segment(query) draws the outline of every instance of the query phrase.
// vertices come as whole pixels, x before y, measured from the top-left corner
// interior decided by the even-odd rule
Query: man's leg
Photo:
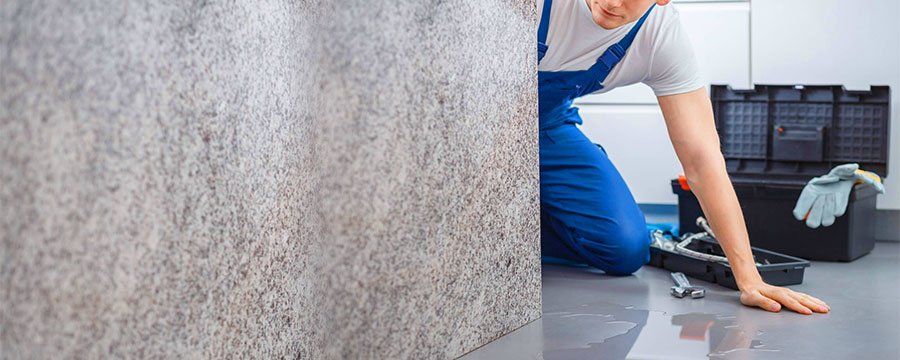
[[[588,139],[572,124],[540,132],[540,167],[542,255],[583,262],[613,275],[626,275],[634,272],[649,260],[649,249],[650,239],[643,216],[623,179],[604,153]]]

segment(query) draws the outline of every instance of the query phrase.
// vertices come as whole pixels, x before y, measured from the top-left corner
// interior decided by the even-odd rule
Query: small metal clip
[[[705,289],[692,285],[684,274],[680,272],[673,272],[671,276],[676,285],[671,288],[671,293],[674,297],[683,298],[689,295],[692,299],[703,298],[705,295]]]

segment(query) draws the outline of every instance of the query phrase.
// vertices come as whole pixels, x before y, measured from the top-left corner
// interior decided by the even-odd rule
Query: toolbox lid
[[[793,184],[806,182],[812,178],[826,173],[835,166],[847,163],[859,163],[860,167],[886,178],[889,148],[890,92],[889,86],[873,86],[867,91],[850,91],[840,86],[758,85],[748,90],[736,90],[724,85],[711,85],[710,94],[717,128],[728,171],[733,180],[744,182],[777,183]]]

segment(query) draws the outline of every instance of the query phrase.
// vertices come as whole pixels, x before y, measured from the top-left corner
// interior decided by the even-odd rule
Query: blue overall
[[[622,40],[608,48],[589,69],[580,71],[538,72],[539,96],[539,146],[540,168],[541,236],[542,254],[545,260],[562,259],[590,265],[612,275],[625,275],[633,273],[649,260],[650,239],[643,216],[624,180],[601,148],[591,142],[575,125],[583,123],[576,107],[572,107],[573,100],[603,88],[603,82],[625,54],[653,7],[652,5]],[[551,44],[546,44],[552,0],[545,0],[538,32],[538,62],[542,59]]]

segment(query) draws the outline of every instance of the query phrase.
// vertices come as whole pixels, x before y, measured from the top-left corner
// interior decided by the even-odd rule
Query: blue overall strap
[[[552,0],[544,0],[542,12],[541,19],[538,30],[538,39],[537,43],[538,53],[538,62],[540,62],[547,51],[548,47],[546,44],[546,40],[549,26],[550,16],[552,4]]]
[[[656,4],[654,3],[636,23],[630,30],[623,39],[609,47],[600,57],[597,63],[603,63],[609,71],[624,57],[627,50],[633,42],[638,32]]]
[[[544,0],[542,11],[541,19],[538,30],[538,43],[545,46],[549,27],[551,9],[552,5],[552,0]]]

